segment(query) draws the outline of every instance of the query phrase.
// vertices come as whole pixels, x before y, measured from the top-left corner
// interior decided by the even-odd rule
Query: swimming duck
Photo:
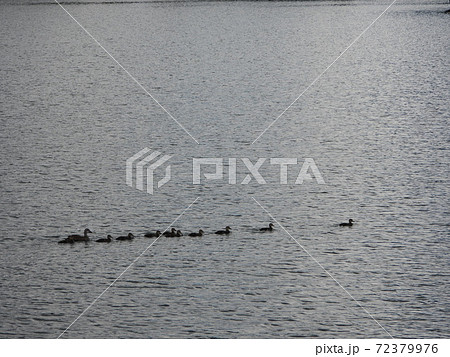
[[[134,235],[131,233],[130,233],[126,236],[120,236],[115,239],[121,241],[127,240],[130,240],[134,239]]]
[[[69,235],[67,239],[69,240],[73,240],[73,242],[85,241],[89,241],[90,240],[87,234],[89,233],[93,233],[87,228],[84,230],[84,234],[83,236],[79,235]]]
[[[269,227],[265,227],[260,229],[260,231],[272,231],[274,230],[274,226],[271,222],[269,225]]]
[[[69,244],[67,243],[73,244],[75,241],[73,239],[69,238],[66,238],[58,242],[58,244]]]
[[[162,234],[166,237],[173,237],[175,236],[177,232],[175,228],[172,228],[170,232],[168,231],[167,231]]]
[[[170,232],[167,233],[169,234],[165,236],[169,237],[179,237],[183,236],[182,232],[179,230],[173,230]]]
[[[162,234],[161,233],[158,229],[155,233],[149,232],[145,233],[145,235],[144,236],[149,238],[154,237],[158,237]]]
[[[188,236],[195,237],[199,237],[203,235],[204,232],[201,228],[197,234],[196,232],[188,234]]]
[[[112,241],[113,237],[111,235],[107,235],[107,238],[102,238],[95,241],[98,242],[103,242],[110,243]]]
[[[352,226],[354,221],[351,219],[350,218],[348,223],[344,222],[346,223],[340,223],[339,226]]]
[[[231,233],[231,229],[228,225],[226,228],[225,226],[225,230],[220,230],[215,232],[215,234],[222,235],[227,235]]]

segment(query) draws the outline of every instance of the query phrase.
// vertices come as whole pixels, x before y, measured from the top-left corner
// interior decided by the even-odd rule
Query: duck
[[[348,227],[352,226],[354,221],[351,219],[349,219],[349,222],[340,223],[339,226],[350,226]]]
[[[70,244],[68,243],[73,244],[75,241],[73,239],[69,238],[66,238],[58,242],[58,244]]]
[[[222,235],[227,235],[231,233],[231,229],[228,225],[227,227],[226,225],[225,230],[220,230],[215,232],[215,234]]]
[[[193,237],[201,237],[203,234],[204,232],[201,228],[198,233],[194,232],[193,233],[189,233],[188,236]]]
[[[120,236],[115,239],[121,241],[127,240],[130,240],[134,239],[134,235],[131,233],[130,233],[126,236]]]
[[[95,241],[98,242],[103,242],[110,243],[112,241],[113,237],[111,235],[107,235],[107,238],[102,238]]]
[[[75,234],[76,235],[70,235],[66,238],[69,240],[70,243],[70,240],[74,240],[72,241],[75,242],[85,241],[85,242],[90,240],[87,234],[93,232],[89,229],[87,227],[84,231],[84,235],[83,236]]]
[[[260,228],[260,231],[272,231],[274,230],[274,226],[271,222],[269,225],[269,227]]]
[[[169,231],[165,231],[163,234],[163,236],[168,237],[172,237],[176,235],[177,233],[176,229],[174,228],[173,227],[169,233]]]
[[[166,237],[179,237],[183,236],[182,232],[179,230],[172,230],[170,233],[169,231],[167,236],[166,234]]]
[[[158,237],[162,234],[161,233],[158,229],[155,233],[149,232],[145,233],[144,236],[149,238],[154,237]]]

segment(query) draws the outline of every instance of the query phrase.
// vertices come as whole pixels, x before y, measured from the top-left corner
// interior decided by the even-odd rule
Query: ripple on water
[[[100,34],[109,29],[108,47],[128,55],[127,67],[199,141],[199,146],[157,106],[115,70],[99,48],[86,52],[89,41],[67,24],[67,18],[56,16],[57,6],[24,6],[0,5],[0,31],[6,51],[2,51],[0,104],[2,119],[1,211],[0,314],[0,337],[56,337],[142,253],[149,248],[64,336],[72,338],[282,338],[386,337],[385,332],[322,270],[317,261],[379,321],[387,321],[394,336],[448,338],[448,260],[448,157],[445,144],[448,140],[448,37],[443,5],[434,3],[396,4],[383,17],[383,30],[363,37],[357,51],[350,51],[253,145],[249,145],[291,102],[348,44],[348,35],[380,14],[386,5],[367,5],[363,0],[336,7],[332,2],[308,3],[201,2],[192,7],[178,2],[108,5],[92,0],[86,13],[76,1],[72,6],[85,26]],[[224,181],[229,175],[228,157],[268,158],[273,157],[314,158],[327,184],[278,185],[278,180],[257,186],[254,178],[246,185],[239,184],[249,172],[243,165],[237,167],[237,186],[213,180],[191,186],[192,157],[224,157]],[[144,147],[171,155],[172,179],[152,196],[127,186],[123,178],[126,159]],[[174,223],[184,232],[205,230],[202,238],[161,238],[150,247],[151,241],[141,236],[146,230],[166,229],[197,196],[199,200]],[[55,242],[87,227],[93,230],[92,239],[136,233],[135,241],[60,245]],[[258,229],[274,220],[252,200],[253,196],[290,234],[276,225],[276,231],[261,235]],[[230,224],[234,233],[224,238],[212,233]],[[259,172],[269,181],[269,158]],[[356,222],[352,228],[336,226],[352,217]],[[58,29],[58,36],[48,36],[48,28]],[[38,13],[41,21],[27,21]],[[289,175],[300,169],[289,166]]]

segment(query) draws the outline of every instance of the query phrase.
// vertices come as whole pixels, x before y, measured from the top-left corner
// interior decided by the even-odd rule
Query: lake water
[[[197,140],[198,144],[138,86],[59,6],[50,1],[21,1],[0,3],[1,236],[0,289],[0,337],[57,338],[154,240],[142,236],[147,231],[175,226],[185,232],[205,230],[203,238],[159,238],[62,337],[69,338],[381,338],[450,338],[449,253],[449,164],[450,22],[445,1],[398,1],[353,46],[252,145],[253,141],[306,89],[389,4],[383,1],[245,2],[70,2],[63,6]],[[145,146],[171,156],[172,180],[151,195],[125,185],[125,161]],[[192,158],[224,158],[224,179],[192,184]],[[93,232],[91,239],[135,233],[134,242],[56,244],[69,234],[82,232],[88,226]],[[304,158],[313,158],[326,184],[320,185],[315,180],[294,184]],[[241,184],[248,171],[240,158],[268,158],[259,171],[268,184],[258,184],[254,178],[246,185]],[[277,183],[278,166],[269,164],[269,158],[298,158],[299,166],[289,166],[288,185]],[[228,158],[237,158],[237,184],[228,184]],[[276,219],[293,238],[277,224],[274,232],[261,234],[258,230]],[[233,234],[223,237],[212,232],[231,225]],[[357,222],[350,228],[337,226],[351,217]]]

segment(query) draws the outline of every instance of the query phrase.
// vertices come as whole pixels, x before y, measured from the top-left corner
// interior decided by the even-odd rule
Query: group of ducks
[[[65,243],[86,242],[90,241],[88,234],[93,232],[90,229],[86,228],[83,235],[70,235],[66,238],[58,242],[62,244]],[[155,232],[148,232],[144,234],[145,237],[152,238],[152,237],[157,238],[161,236],[168,237],[180,237],[184,234],[179,230],[172,228],[171,231],[166,231],[162,233],[159,229]],[[128,235],[124,236],[119,236],[114,240],[121,241],[132,240],[136,237],[132,233],[128,233]],[[227,235],[231,234],[231,226],[226,226],[224,230],[219,230],[214,233],[220,235]],[[192,237],[201,237],[206,233],[201,229],[197,232],[193,232],[188,234],[187,236]],[[95,241],[97,242],[108,243],[115,239],[111,235],[107,235],[107,238],[102,238]],[[261,228],[260,231],[270,231],[274,230],[274,226],[271,222],[268,227]]]
[[[184,234],[179,230],[174,229],[176,228],[171,228],[171,231],[165,231],[161,233],[160,229],[155,232],[148,232],[144,234],[145,237],[152,238],[159,238],[160,236],[169,237],[180,237]],[[72,244],[76,242],[86,242],[90,241],[88,234],[93,232],[87,228],[86,228],[83,235],[70,235],[66,238],[58,242],[62,244],[67,243]],[[124,236],[119,236],[114,240],[121,241],[133,240],[135,237],[132,233],[128,233],[128,235]],[[227,235],[231,234],[231,226],[226,226],[224,230],[219,230],[214,233],[220,235]],[[192,237],[202,237],[205,232],[201,228],[198,232],[193,232],[186,235]],[[103,238],[96,240],[96,242],[105,243],[109,243],[114,239],[111,235],[107,235],[107,238]],[[268,227],[264,227],[259,229],[260,232],[266,232],[274,230],[274,224],[270,223]],[[348,224],[347,222],[339,224],[339,226],[352,226],[354,221],[350,218]]]

